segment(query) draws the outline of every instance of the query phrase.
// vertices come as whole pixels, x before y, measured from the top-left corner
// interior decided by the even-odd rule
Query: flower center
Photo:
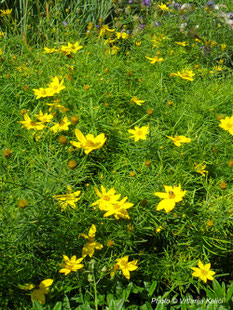
[[[110,201],[111,199],[109,196],[105,195],[101,197],[103,198],[102,199],[106,201]]]
[[[231,129],[233,125],[232,123],[227,123],[226,126],[226,128]]]
[[[208,271],[204,270],[201,270],[201,274],[204,276],[207,276],[208,275]]]
[[[169,199],[174,199],[176,197],[173,191],[169,191]]]

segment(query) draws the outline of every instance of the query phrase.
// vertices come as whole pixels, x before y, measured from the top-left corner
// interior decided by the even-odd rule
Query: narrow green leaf
[[[62,308],[62,303],[61,302],[57,302],[53,309],[54,310],[61,310]]]
[[[44,310],[44,309],[38,301],[33,301],[33,309],[38,310]]]
[[[149,296],[151,297],[153,294],[157,286],[157,281],[154,281],[150,287],[149,290]]]

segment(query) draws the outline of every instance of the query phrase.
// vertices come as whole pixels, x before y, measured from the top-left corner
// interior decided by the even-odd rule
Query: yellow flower
[[[215,272],[210,270],[211,266],[211,264],[209,263],[205,265],[199,260],[198,263],[198,267],[200,268],[195,267],[191,267],[192,270],[194,270],[194,273],[191,274],[195,277],[199,277],[205,284],[207,281],[207,279],[212,281],[214,279],[213,274],[214,276]]]
[[[65,263],[66,264],[61,264],[61,265],[63,268],[59,270],[60,273],[64,273],[65,276],[69,274],[72,271],[76,272],[78,270],[82,268],[83,268],[84,265],[79,263],[85,258],[82,257],[77,260],[75,255],[70,258],[72,259],[70,259],[65,255],[63,255],[63,259]]]
[[[115,31],[115,29],[111,29],[107,26],[109,25],[103,25],[100,30],[99,37],[102,37],[105,33],[109,33],[110,31],[110,33]]]
[[[55,48],[50,48],[44,47],[44,53],[49,54],[56,52],[57,52],[59,51]]]
[[[119,48],[120,47],[118,47],[114,45],[114,46],[111,47],[110,52],[111,55],[114,55],[118,52]]]
[[[227,45],[225,43],[220,45],[221,46],[221,50],[224,51],[226,49]]]
[[[163,61],[163,59],[161,56],[160,58],[157,56],[155,56],[152,58],[145,56],[148,60],[149,59],[151,64],[155,64],[159,62]]]
[[[53,117],[53,115],[51,114],[47,114],[49,113],[42,114],[44,113],[40,110],[39,114],[35,114],[35,115],[42,123],[49,122],[50,122]]]
[[[220,120],[221,124],[220,122],[219,126],[220,127],[227,131],[232,135],[233,135],[233,116],[229,117],[224,118],[226,119],[222,119]]]
[[[152,41],[153,45],[153,47],[157,47],[162,40],[168,39],[168,37],[164,34],[160,34],[160,36],[153,35]]]
[[[48,107],[49,105],[49,112],[52,111],[52,110],[57,108],[60,112],[64,114],[68,111],[69,111],[69,108],[64,107],[64,106],[59,104],[54,101],[54,102],[53,104],[45,103]]]
[[[42,97],[45,98],[43,97],[53,96],[54,93],[53,93],[52,89],[48,88],[41,88],[37,89],[33,89],[34,93],[34,95],[38,96],[35,98],[38,99]]]
[[[64,80],[63,79],[60,83],[59,80],[59,78],[58,77],[54,77],[52,80],[52,81],[48,86],[48,87],[53,94],[57,93],[61,93],[59,92],[65,88],[65,86],[63,84]]]
[[[146,136],[149,132],[149,127],[147,126],[142,126],[140,129],[137,125],[136,127],[135,125],[134,130],[130,129],[127,131],[132,134],[131,138],[134,138],[135,142],[139,141],[140,139],[142,140],[146,140]]]
[[[82,257],[86,257],[88,254],[90,258],[91,257],[92,257],[94,253],[95,249],[97,249],[99,250],[103,248],[103,245],[98,242],[95,241],[96,227],[93,223],[91,227],[89,230],[88,235],[84,234],[80,234],[79,236],[81,236],[88,240],[88,241],[84,246],[82,250]]]
[[[2,16],[5,15],[9,15],[7,16],[11,15],[12,9],[8,9],[4,10],[0,10]]]
[[[155,232],[158,233],[164,228],[161,226],[160,226],[156,228]]]
[[[159,6],[159,7],[163,12],[168,11],[169,11],[169,7],[166,6],[168,5],[161,3]]]
[[[39,131],[44,129],[45,125],[41,122],[36,122],[31,120],[31,119],[26,112],[23,116],[24,116],[24,121],[19,121],[19,122],[24,125],[22,126],[29,130],[32,129]]]
[[[66,130],[65,131],[69,130],[69,124],[70,126],[71,122],[69,122],[67,117],[65,116],[61,122],[59,123],[52,123],[55,125],[50,128],[50,130],[54,133],[56,133],[62,131]]]
[[[136,97],[133,97],[130,101],[130,103],[134,103],[140,106],[142,106],[140,105],[146,101],[142,100],[139,100],[138,97],[134,96]]]
[[[175,136],[174,138],[169,136],[166,137],[170,139],[175,142],[174,143],[174,144],[179,147],[180,147],[182,143],[187,143],[191,142],[191,139],[190,138],[186,138],[186,137],[182,135],[180,136]]]
[[[130,36],[126,33],[124,32],[122,33],[118,32],[114,33],[116,34],[116,38],[119,39],[123,38],[121,39],[126,39]]]
[[[115,195],[116,192],[114,188],[109,189],[111,190],[106,191],[106,190],[101,184],[101,189],[102,193],[96,188],[95,187],[95,191],[97,195],[100,199],[99,199],[90,205],[93,206],[98,204],[100,209],[102,210],[102,207],[109,206],[110,206],[114,203],[120,198],[121,194],[119,194]]]
[[[188,45],[186,42],[175,42],[175,44],[179,45],[184,47]]]
[[[101,148],[104,144],[106,140],[104,133],[102,133],[95,137],[91,134],[89,134],[85,137],[80,130],[76,129],[75,130],[75,134],[79,142],[74,141],[70,141],[70,143],[74,146],[78,148],[83,148],[85,153],[85,154],[89,154],[92,151]]]
[[[142,42],[140,41],[136,41],[135,43],[137,47],[140,47]]]
[[[205,176],[205,174],[208,174],[208,172],[206,169],[205,171],[206,165],[205,163],[204,165],[195,163],[195,164],[194,168],[196,172],[202,174],[200,175]]]
[[[182,201],[186,193],[186,191],[181,190],[181,185],[177,186],[179,187],[173,186],[168,186],[164,185],[164,186],[166,193],[162,192],[155,192],[154,195],[159,197],[160,198],[164,199],[158,203],[156,210],[160,210],[164,209],[166,212],[167,213],[174,209],[176,202],[178,202]]]
[[[0,32],[0,37],[4,36],[5,33],[4,32]]]
[[[180,78],[185,80],[192,81],[194,80],[195,72],[194,74],[192,70],[189,70],[185,69],[187,70],[182,70],[180,73],[179,71],[176,73],[172,73],[171,72],[170,77],[176,76],[180,77]]]
[[[68,204],[71,208],[75,209],[76,207],[75,201],[76,202],[80,200],[80,198],[76,198],[80,195],[81,192],[80,191],[76,191],[73,193],[72,194],[72,190],[70,186],[67,186],[68,192],[67,194],[61,195],[56,195],[52,197],[60,201],[61,207],[61,211],[63,211],[67,208]]]
[[[113,271],[110,273],[111,277],[115,275],[116,272],[120,269],[125,277],[129,280],[130,278],[130,271],[133,271],[137,269],[138,268],[137,264],[138,260],[134,260],[130,262],[128,262],[128,260],[129,256],[124,256],[124,257],[117,259],[116,258],[116,263],[113,268]]]
[[[36,286],[33,284],[27,284],[20,286],[19,284],[19,288],[25,290],[33,290],[31,297],[32,303],[33,301],[37,301],[42,305],[46,304],[45,303],[45,294],[47,294],[49,293],[49,289],[48,287],[52,285],[53,281],[52,279],[45,279],[47,280],[43,280],[39,285],[40,286]]]
[[[74,43],[76,44],[71,44],[69,41],[67,46],[65,46],[63,45],[60,49],[60,51],[64,52],[66,55],[70,55],[71,53],[76,54],[78,50],[82,49],[83,47],[84,46],[80,46],[79,43],[79,42]]]
[[[123,218],[126,219],[130,219],[129,215],[126,209],[130,208],[134,205],[131,203],[125,201],[129,198],[126,195],[121,201],[117,201],[107,206],[108,205],[103,206],[103,204],[101,207],[99,206],[100,209],[106,212],[103,217],[107,217],[113,215],[117,219]]]

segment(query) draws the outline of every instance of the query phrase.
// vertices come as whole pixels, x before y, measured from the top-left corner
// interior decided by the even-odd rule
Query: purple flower
[[[161,25],[156,19],[154,22],[155,27],[156,26],[157,27]]]
[[[214,1],[208,1],[206,5],[206,6],[210,7],[214,7]]]
[[[62,23],[65,27],[68,25],[68,22],[64,20]]]
[[[233,19],[233,13],[231,11],[227,16],[228,18]]]
[[[144,24],[141,24],[139,25],[141,30],[143,30],[145,26]]]
[[[143,2],[142,0],[143,4],[149,7],[151,4],[151,0],[143,0]]]
[[[133,3],[133,0],[129,0],[128,3],[131,4]]]
[[[178,3],[174,2],[173,6],[174,6],[175,9],[179,10],[181,7],[182,6]]]

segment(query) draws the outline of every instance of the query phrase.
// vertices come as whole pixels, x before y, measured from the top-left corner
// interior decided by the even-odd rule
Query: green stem
[[[92,270],[93,280],[93,284],[95,299],[95,309],[98,310],[98,304],[97,293],[96,284],[94,272],[94,267]]]

